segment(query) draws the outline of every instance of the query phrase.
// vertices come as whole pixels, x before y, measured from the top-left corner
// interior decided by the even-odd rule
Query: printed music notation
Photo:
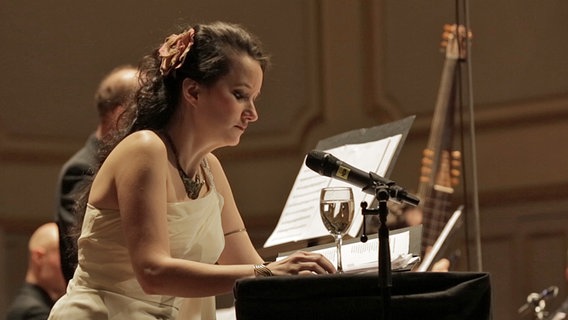
[[[306,240],[326,236],[328,232],[322,223],[319,212],[319,202],[320,190],[325,187],[334,186],[351,186],[350,184],[328,177],[322,176],[307,167],[304,160],[283,210],[276,228],[263,246],[269,247],[285,243]],[[402,135],[398,134],[380,140],[356,144],[349,144],[326,150],[321,150],[329,153],[358,168],[384,176],[394,156]],[[361,201],[372,202],[373,197],[353,187],[355,204],[355,216],[352,224],[348,232],[350,236],[355,237],[359,231],[363,222],[360,205]]]
[[[377,271],[379,255],[379,239],[376,237],[371,237],[368,241],[364,243],[354,239],[343,244],[342,251],[343,268],[346,273],[354,273],[370,271]],[[410,252],[410,230],[389,235],[389,244],[392,270],[400,270],[409,268],[419,261],[419,257]],[[329,261],[335,264],[336,258],[336,249],[334,244],[327,244],[309,248],[308,251],[319,253],[326,257]],[[282,259],[293,252],[286,252],[279,255],[277,259]]]

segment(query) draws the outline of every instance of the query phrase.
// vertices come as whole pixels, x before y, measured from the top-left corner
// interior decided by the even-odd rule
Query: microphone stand
[[[389,236],[389,230],[386,222],[389,211],[387,205],[390,196],[388,186],[382,184],[375,187],[375,197],[378,202],[378,208],[371,209],[367,209],[367,203],[363,201],[361,205],[364,220],[367,215],[379,215],[379,224],[378,234],[379,242],[378,265],[378,271],[379,285],[381,293],[380,308],[380,315],[379,319],[386,320],[391,320],[391,290],[392,286],[391,267]],[[363,231],[361,237],[361,242],[366,242],[368,239],[366,232],[365,221],[363,224]]]
[[[372,183],[364,187],[362,191],[374,190],[375,198],[378,203],[378,208],[371,209],[367,209],[367,203],[363,201],[361,204],[362,212],[364,219],[369,215],[379,215],[379,221],[378,237],[379,241],[378,264],[378,274],[380,290],[381,290],[380,319],[385,320],[391,320],[391,290],[392,286],[391,265],[389,238],[389,230],[387,224],[387,218],[389,211],[387,203],[391,197],[394,200],[416,206],[420,200],[415,196],[408,193],[394,182],[380,177],[373,172],[369,172],[369,179]],[[364,221],[362,234],[360,239],[364,244],[368,239],[366,232],[366,223]]]

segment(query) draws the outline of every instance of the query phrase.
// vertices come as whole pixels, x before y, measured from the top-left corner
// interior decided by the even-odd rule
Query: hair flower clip
[[[195,32],[193,28],[191,28],[180,34],[173,34],[167,37],[165,41],[158,51],[161,60],[160,71],[163,76],[166,76],[176,69],[180,68],[184,61],[187,54],[192,46]]]

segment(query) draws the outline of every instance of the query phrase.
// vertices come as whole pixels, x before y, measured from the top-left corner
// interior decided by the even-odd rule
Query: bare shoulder
[[[124,138],[117,147],[125,149],[128,151],[147,152],[151,153],[156,152],[164,152],[166,148],[162,139],[155,132],[148,130],[142,130],[133,133]]]
[[[219,188],[219,184],[223,182],[222,181],[226,180],[226,178],[224,170],[220,161],[214,154],[210,153],[205,156],[208,163],[209,167],[210,170],[213,175],[215,182]]]
[[[211,171],[217,181],[219,179],[226,179],[224,170],[222,165],[220,161],[214,154],[210,153],[209,153],[206,157],[208,163]]]
[[[152,176],[157,177],[164,175],[167,169],[167,151],[162,141],[158,135],[151,131],[140,131],[131,134],[123,139],[112,151],[102,165],[97,174],[93,183],[89,197],[89,202],[97,207],[108,208],[118,208],[117,188],[132,185],[136,183],[136,179]]]
[[[222,168],[221,164],[219,160],[213,153],[210,153],[206,155],[206,159],[212,169],[215,168],[215,170],[218,170]]]
[[[162,140],[155,132],[148,130],[141,130],[133,133],[124,138],[115,148],[108,157],[108,162],[113,163],[117,163],[118,167],[139,165],[146,166],[154,165],[158,162],[162,162],[167,161],[167,150]]]

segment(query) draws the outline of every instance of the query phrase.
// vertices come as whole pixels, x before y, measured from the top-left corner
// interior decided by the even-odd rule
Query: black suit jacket
[[[8,310],[6,320],[44,320],[48,318],[51,309],[54,303],[46,292],[38,286],[29,283],[25,283],[20,289],[12,304]]]
[[[74,208],[79,195],[78,191],[80,191],[87,178],[93,176],[93,168],[98,164],[97,154],[100,143],[94,133],[91,134],[83,148],[76,152],[63,166],[60,172],[57,189],[57,213],[55,219],[59,229],[61,261],[62,270],[64,277],[67,282],[71,279],[77,265],[77,256],[76,245],[73,244],[74,238],[69,234],[76,221],[76,216],[74,212]]]

